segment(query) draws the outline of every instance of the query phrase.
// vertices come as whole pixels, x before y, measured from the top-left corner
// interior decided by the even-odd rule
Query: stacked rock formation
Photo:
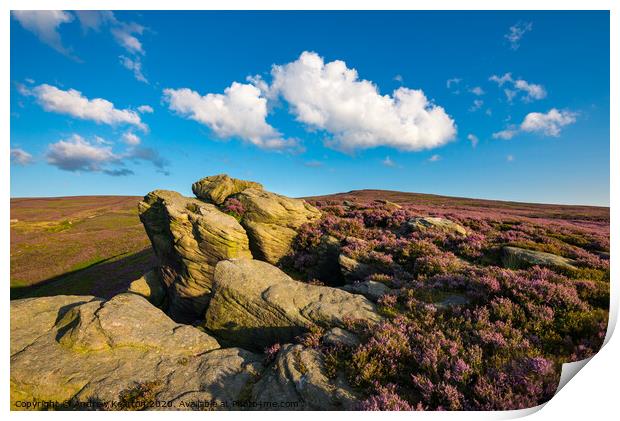
[[[105,407],[111,403],[128,406],[108,409],[247,409],[233,403],[291,401],[294,406],[268,409],[353,409],[358,400],[341,373],[327,375],[322,355],[319,351],[290,343],[298,336],[316,326],[325,329],[325,342],[354,347],[359,343],[355,335],[345,329],[345,320],[382,321],[373,303],[363,296],[335,288],[307,284],[294,280],[275,266],[288,252],[300,226],[320,219],[320,211],[301,199],[293,199],[265,191],[260,184],[220,175],[201,179],[192,186],[196,198],[188,198],[174,191],[156,190],[146,195],[139,205],[139,213],[158,260],[157,268],[131,283],[127,291],[107,301],[91,296],[61,296],[11,301],[11,401],[84,402]],[[265,360],[261,351],[274,344],[281,344],[279,353],[270,361]],[[226,202],[233,197],[243,208],[241,212],[228,214]],[[193,407],[195,402],[216,402],[213,408]],[[160,408],[148,405],[154,400],[166,405]],[[326,246],[330,256],[339,252]]]

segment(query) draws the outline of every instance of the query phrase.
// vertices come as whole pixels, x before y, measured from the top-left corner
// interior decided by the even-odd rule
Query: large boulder
[[[383,283],[375,281],[369,280],[361,281],[346,285],[340,288],[351,293],[363,295],[369,299],[376,302],[384,295],[391,293],[393,290]]]
[[[251,258],[248,239],[244,229],[235,218],[222,212],[214,205],[195,199],[185,197],[173,191],[157,190],[148,194],[139,204],[139,214],[159,261],[161,277],[167,288],[168,307],[167,311],[175,320],[186,321],[202,318],[208,302],[215,263],[221,260],[233,258]]]
[[[535,265],[573,270],[577,269],[574,265],[575,262],[571,259],[549,253],[539,251],[529,250],[517,247],[506,246],[502,248],[501,258],[504,267],[512,269],[524,269]]]
[[[273,365],[268,368],[263,376],[254,386],[252,390],[252,400],[258,402],[292,402],[292,406],[278,406],[268,409],[289,410],[355,410],[357,399],[352,389],[347,384],[340,372],[333,378],[327,375],[323,356],[316,350],[298,345],[284,344],[279,352]]]
[[[445,218],[435,217],[417,217],[409,220],[405,223],[405,228],[409,231],[425,231],[430,229],[442,231],[450,234],[454,234],[464,236],[469,232],[461,225]]]
[[[200,329],[191,326],[178,324],[137,294],[124,293],[106,301],[94,297],[62,296],[35,298],[11,301],[11,352],[10,391],[12,406],[17,402],[48,401],[64,402],[70,400],[75,404],[103,405],[109,409],[140,409],[145,407],[145,398],[169,402],[172,409],[189,409],[187,403],[191,401],[211,401],[229,403],[245,396],[263,370],[262,356],[237,348],[221,349],[215,339]],[[112,401],[122,406],[108,406]]]
[[[291,245],[299,227],[304,224],[318,219],[321,215],[320,211],[303,200],[290,198],[258,189],[251,188],[233,196],[242,203],[245,211],[242,218],[241,223],[247,232],[254,257],[275,264],[290,251]]]
[[[361,295],[356,295],[334,288],[312,285],[296,281],[274,266],[261,261],[240,259],[219,262],[216,267],[213,285],[213,292],[206,315],[206,327],[223,341],[240,346],[261,349],[276,342],[286,342],[303,333],[314,324],[324,327],[344,326],[346,319],[361,319],[370,322],[377,322],[381,319],[372,303]]]
[[[192,192],[200,199],[210,203],[221,204],[230,196],[234,194],[239,193],[249,188],[257,189],[262,191],[263,187],[260,183],[232,178],[225,174],[206,177],[192,184]]]

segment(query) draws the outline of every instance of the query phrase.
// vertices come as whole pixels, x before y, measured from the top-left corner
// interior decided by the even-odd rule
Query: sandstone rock
[[[220,211],[214,205],[205,203],[197,199],[187,198],[173,191],[157,190],[148,194],[139,205],[140,218],[143,223],[159,261],[162,279],[167,288],[168,301],[167,312],[175,319],[181,321],[191,321],[202,316],[208,302],[214,267],[218,261],[230,258],[251,258],[248,241],[245,231],[235,218]]]
[[[136,280],[131,283],[126,292],[137,294],[145,298],[154,305],[158,307],[163,306],[166,296],[165,287],[159,275],[159,271],[151,270]]]
[[[373,304],[365,298],[334,288],[311,285],[296,281],[274,266],[261,261],[240,259],[219,262],[216,267],[213,286],[213,294],[206,315],[206,328],[223,340],[244,347],[259,349],[276,342],[283,343],[306,331],[312,325],[327,327],[342,326],[345,318],[362,319],[377,323],[380,319]]]
[[[206,177],[192,184],[192,191],[198,198],[211,203],[221,204],[231,195],[242,192],[246,189],[251,188],[262,191],[263,187],[260,183],[232,178],[225,174]]]
[[[396,203],[383,199],[378,199],[373,202],[375,202],[381,204],[382,204],[385,209],[390,210],[395,210],[400,209],[403,207],[402,206]]]
[[[196,327],[177,324],[139,295],[126,293],[105,301],[91,297],[67,296],[48,297],[11,301],[11,402],[18,400],[52,400],[61,402],[70,399],[86,402],[118,401],[120,395],[141,385],[149,385],[151,395],[160,400],[172,401],[178,407],[181,400],[205,400],[230,401],[241,398],[255,381],[262,369],[261,356],[237,348],[221,349],[215,339]]]
[[[333,380],[326,375],[324,359],[318,351],[298,345],[285,344],[280,351],[273,366],[267,369],[266,373],[254,386],[252,392],[252,400],[259,402],[297,402],[299,406],[286,408],[273,408],[284,410],[353,410],[357,401],[353,390],[346,383],[342,375],[338,374]]]
[[[293,240],[296,235],[296,229],[308,222],[318,219],[321,214],[319,210],[300,199],[291,198],[253,188],[249,188],[234,196],[243,204],[245,211],[241,223],[247,232],[254,257],[275,264],[285,255],[289,252]]]
[[[350,282],[359,281],[364,279],[371,275],[383,272],[381,268],[366,263],[360,262],[343,254],[339,254],[338,261],[342,275]]]
[[[455,306],[460,306],[469,304],[471,302],[470,298],[464,295],[455,293],[453,294],[449,294],[445,296],[441,299],[433,303],[437,308],[443,309]]]
[[[325,333],[322,338],[323,343],[330,345],[337,345],[349,347],[354,347],[360,344],[360,341],[357,335],[347,330],[342,329],[338,327],[334,327]]]
[[[569,269],[577,269],[573,264],[573,260],[549,253],[519,248],[517,247],[506,246],[502,248],[502,255],[501,257],[504,267],[512,269],[524,269],[536,265]]]
[[[405,223],[405,227],[410,231],[423,231],[429,229],[434,229],[446,232],[446,233],[462,235],[467,235],[467,230],[462,225],[444,218],[434,217],[418,217],[411,219]]]
[[[392,290],[384,284],[380,282],[372,281],[369,280],[365,281],[356,282],[344,286],[340,288],[342,289],[355,294],[359,294],[363,295],[369,299],[376,302],[380,297],[391,292]]]

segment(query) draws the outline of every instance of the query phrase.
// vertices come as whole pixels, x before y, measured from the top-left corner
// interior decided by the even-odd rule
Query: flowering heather
[[[385,318],[379,327],[370,327],[352,320],[347,325],[362,339],[359,346],[347,347],[322,344],[318,330],[301,337],[299,341],[324,353],[329,372],[343,371],[361,397],[360,410],[482,410],[526,408],[540,404],[553,396],[559,380],[561,364],[589,357],[599,350],[606,334],[609,300],[609,221],[591,209],[528,205],[480,208],[463,199],[462,205],[403,204],[399,207],[380,202],[351,202],[348,196],[346,205],[339,201],[314,201],[324,214],[319,221],[301,227],[290,254],[283,262],[283,268],[301,280],[335,286],[345,282],[338,270],[325,276],[317,276],[315,268],[324,263],[327,243],[337,252],[366,265],[370,272],[364,279],[382,283],[392,290],[377,300],[377,306]],[[568,258],[571,266],[533,266],[515,270],[504,267],[501,252],[506,245]],[[413,230],[406,223],[413,218],[426,216],[446,218],[466,228],[467,235],[437,229]]]
[[[240,220],[245,212],[245,209],[242,203],[238,199],[230,197],[232,198],[225,199],[227,200],[222,204],[221,209],[225,212],[239,220]]]

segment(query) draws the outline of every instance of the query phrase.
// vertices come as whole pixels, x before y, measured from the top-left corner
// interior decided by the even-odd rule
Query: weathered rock
[[[378,199],[373,202],[375,202],[381,204],[382,204],[385,209],[390,210],[395,210],[400,209],[403,207],[402,206],[396,203],[383,199]]]
[[[165,302],[166,294],[165,286],[162,281],[159,272],[155,270],[151,270],[130,284],[127,290],[127,292],[133,293],[141,296],[145,298],[154,305],[158,307],[162,306]]]
[[[423,231],[429,229],[436,229],[450,234],[467,235],[467,230],[462,225],[444,218],[434,217],[418,217],[411,219],[405,223],[405,228],[410,231]]]
[[[192,192],[200,199],[212,203],[221,204],[230,196],[234,194],[239,193],[249,188],[251,188],[262,191],[263,187],[260,183],[232,178],[225,174],[220,174],[218,175],[206,177],[192,184]]]
[[[502,256],[501,256],[503,267],[514,269],[524,269],[535,265],[568,269],[577,269],[573,264],[573,260],[549,253],[519,248],[517,247],[506,246],[502,248]]]
[[[221,260],[231,258],[251,258],[248,241],[245,231],[235,218],[222,212],[215,206],[196,199],[185,197],[176,192],[161,190],[157,190],[148,194],[139,205],[140,218],[143,223],[159,261],[162,280],[166,286],[168,299],[167,311],[175,320],[190,321],[203,316],[208,301],[215,264]]]
[[[269,367],[264,375],[254,386],[252,392],[252,400],[259,402],[296,402],[297,406],[290,407],[272,408],[284,410],[353,410],[357,401],[353,390],[346,383],[341,373],[337,374],[336,378],[332,379],[327,376],[323,357],[318,351],[304,347],[300,345],[285,344],[280,351],[273,366]]]
[[[219,262],[216,267],[213,286],[213,294],[206,315],[206,327],[223,340],[243,347],[261,349],[275,342],[286,342],[303,333],[312,325],[318,325],[324,327],[343,326],[345,318],[366,320],[370,322],[377,322],[381,319],[372,303],[362,296],[353,294],[334,288],[311,285],[296,281],[274,266],[261,261],[240,259]]]
[[[341,272],[347,281],[353,282],[362,280],[373,274],[383,273],[382,268],[358,261],[343,254],[339,254],[338,260]]]
[[[322,338],[323,343],[330,345],[338,345],[348,347],[354,347],[360,344],[358,336],[351,332],[338,327],[334,327],[325,333]]]
[[[258,189],[251,188],[233,196],[242,202],[245,210],[241,223],[247,232],[254,257],[275,264],[279,262],[281,258],[289,252],[293,240],[297,234],[296,230],[305,223],[318,219],[321,215],[320,211],[303,200],[290,198]]]
[[[368,281],[353,282],[355,283],[344,285],[341,289],[355,294],[359,294],[363,295],[369,299],[376,302],[380,297],[391,292],[392,291],[389,287],[384,284],[380,282],[367,280]]]
[[[171,400],[178,410],[181,399],[228,401],[239,399],[254,382],[262,369],[261,356],[237,348],[221,349],[215,339],[199,329],[188,325],[178,325],[139,295],[126,293],[105,301],[93,297],[63,296],[26,299],[11,301],[11,402],[39,400],[93,402],[119,401],[119,396],[142,385],[148,388],[151,395],[158,400]]]
[[[450,294],[444,296],[439,300],[432,303],[438,308],[444,309],[450,307],[467,305],[471,302],[470,298],[465,295],[461,294],[454,293]]]

